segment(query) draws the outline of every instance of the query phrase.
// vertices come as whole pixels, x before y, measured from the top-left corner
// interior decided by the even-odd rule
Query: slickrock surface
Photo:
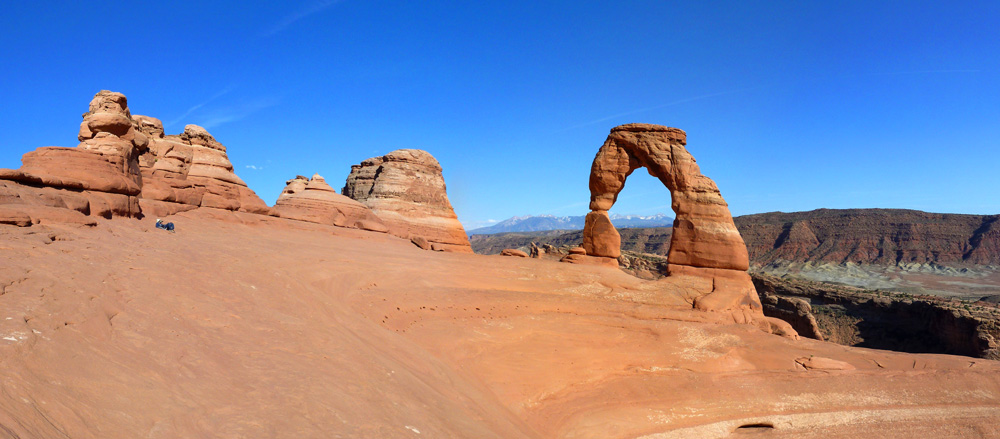
[[[1000,412],[1000,363],[966,357],[894,353],[770,335],[717,313],[692,310],[691,301],[697,294],[668,282],[639,280],[618,270],[537,259],[426,252],[392,235],[216,209],[198,209],[173,215],[177,234],[153,229],[150,220],[96,218],[97,227],[43,223],[30,227],[0,226],[0,438],[340,437],[571,438],[719,438],[746,432],[768,437],[997,437]]]
[[[686,149],[686,133],[680,129],[648,124],[627,124],[613,128],[594,159],[590,176],[591,202],[583,234],[583,246],[588,256],[608,259],[608,264],[618,265],[614,258],[620,257],[621,237],[610,221],[608,214],[629,175],[638,168],[644,168],[670,190],[673,209],[676,215],[668,256],[670,279],[682,286],[705,281],[688,279],[692,277],[702,277],[709,282],[708,294],[693,299],[697,309],[730,312],[737,322],[760,321],[776,326],[774,330],[794,334],[784,321],[764,319],[761,305],[748,274],[749,260],[746,247],[735,226],[727,205],[714,182],[702,174],[694,159]],[[567,257],[567,261],[575,262],[574,258]]]
[[[135,116],[136,125],[150,139],[148,152],[141,156],[139,162],[143,175],[142,199],[144,207],[149,215],[162,216],[199,207],[209,207],[270,215],[271,210],[235,173],[226,153],[226,148],[202,127],[188,124],[182,134],[165,136],[161,120],[146,116]]]
[[[278,198],[274,207],[277,216],[322,224],[327,224],[342,227],[348,227],[381,232],[387,232],[388,228],[368,207],[352,199],[340,194],[328,184],[322,176],[316,174],[311,178],[299,176],[286,182],[286,187]]]
[[[815,271],[791,272],[792,265],[781,265],[777,262],[756,266],[793,274],[781,279],[756,270],[752,276],[766,315],[788,321],[800,336],[827,340],[838,344],[919,353],[943,353],[997,359],[1000,342],[1000,310],[996,307],[997,297],[989,292],[1000,291],[1000,274],[982,265],[958,269],[934,264],[906,263],[880,266],[874,265],[813,265]],[[617,260],[621,269],[636,276],[649,279],[661,278],[668,272],[665,255],[670,235],[670,228],[622,229],[622,256]],[[557,257],[582,240],[582,231],[562,232],[513,233],[473,236],[471,240],[476,253],[495,254],[506,248],[546,248],[545,257]],[[890,284],[887,291],[805,280],[802,276],[832,272],[838,270],[861,274],[863,269],[880,276],[874,280]],[[824,216],[839,217],[838,213],[871,217],[882,216],[896,217],[896,211],[876,212],[861,210],[823,212]],[[919,245],[906,246],[913,252],[934,256],[943,246],[923,239]],[[952,216],[963,220],[966,215],[925,214],[932,217],[943,217],[942,233],[956,230]],[[757,220],[758,214],[734,219],[741,229],[745,220]],[[884,237],[881,245],[892,246],[891,237]],[[782,215],[798,217],[812,212]],[[805,268],[815,262],[797,262]],[[891,282],[885,280],[886,274],[896,276]],[[776,233],[768,238],[772,242],[779,237]],[[968,223],[982,222],[980,217]]]
[[[413,149],[400,149],[380,157],[369,158],[358,165],[353,165],[342,194],[367,205],[389,228],[391,234],[404,238],[423,237],[437,250],[472,253],[467,236],[448,199],[441,166],[434,157],[425,151]]]
[[[83,214],[107,217],[118,216],[136,216],[140,214],[138,200],[142,179],[139,171],[138,156],[146,150],[148,143],[147,137],[133,126],[125,95],[101,90],[92,100],[80,128],[78,138],[81,143],[76,148],[43,147],[22,156],[22,167],[17,170],[0,169],[0,205],[28,205],[19,209],[37,222],[49,219],[61,220],[61,214],[50,215],[52,207],[72,209]]]

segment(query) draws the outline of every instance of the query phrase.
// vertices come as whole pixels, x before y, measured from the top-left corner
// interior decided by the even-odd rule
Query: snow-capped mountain
[[[565,216],[559,217],[551,215],[539,215],[537,216],[516,216],[487,227],[483,227],[468,231],[468,234],[489,234],[509,232],[541,231],[550,230],[565,230],[584,229],[585,216]],[[673,221],[672,217],[660,213],[647,216],[637,215],[623,215],[612,213],[609,217],[617,228],[640,227],[664,227],[671,226]]]

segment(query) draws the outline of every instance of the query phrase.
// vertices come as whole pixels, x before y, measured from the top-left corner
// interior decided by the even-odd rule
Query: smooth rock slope
[[[715,437],[767,429],[769,437],[995,437],[1000,409],[1000,363],[966,357],[893,353],[769,335],[749,325],[734,324],[723,314],[692,310],[690,291],[632,277],[615,269],[526,258],[426,252],[392,235],[210,208],[176,214],[177,234],[153,229],[149,221],[98,218],[96,228],[57,223],[24,228],[0,225],[0,434],[1,438],[274,437],[636,438]]]

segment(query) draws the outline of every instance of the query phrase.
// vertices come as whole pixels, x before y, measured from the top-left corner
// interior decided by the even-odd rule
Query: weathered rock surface
[[[411,242],[419,248],[426,250],[432,250],[432,246],[426,239],[421,236],[415,236],[411,238]]]
[[[147,149],[148,139],[133,126],[125,95],[101,90],[92,100],[79,130],[78,138],[81,142],[76,148],[43,147],[22,156],[22,167],[17,170],[0,169],[0,204],[14,204],[72,209],[84,214],[107,217],[140,215],[138,197],[142,184],[142,177],[139,170],[138,157]]]
[[[621,239],[619,234],[611,222],[607,211],[602,210],[590,212],[586,217],[583,239],[583,247],[589,255],[616,258],[620,256],[621,244]]]
[[[975,295],[966,300],[958,300],[924,294],[897,293],[788,278],[783,279],[755,271],[752,276],[766,316],[784,319],[802,336],[847,345],[910,352],[927,352],[963,355],[995,359],[1000,358],[1000,310],[996,305],[998,296]],[[655,259],[657,255],[665,255],[670,239],[670,228],[621,229],[623,254],[618,261],[621,269],[645,279],[659,279],[667,273],[666,265]],[[556,233],[526,232],[473,236],[471,242],[477,253],[496,254],[503,248],[533,245],[557,249],[567,248],[582,241],[582,231]],[[861,218],[888,217],[883,224],[901,222],[889,229],[906,228],[897,214],[909,215],[913,211],[859,210],[822,212],[822,216],[840,217],[839,213],[850,213],[844,224],[861,223],[873,229],[883,226],[867,222]],[[964,222],[966,215],[927,214],[932,217],[944,216],[941,231],[957,237],[946,239],[968,240],[971,235],[958,232],[982,221],[980,217]],[[975,281],[986,287],[991,278],[971,277],[958,269],[956,277],[941,276],[939,283],[969,287]],[[905,246],[914,254],[937,255],[943,259],[945,246],[923,238],[920,245]],[[741,231],[749,223],[761,228],[760,215],[750,215],[734,218]],[[778,239],[780,227],[762,235],[761,247],[769,247]],[[821,213],[801,212],[779,215],[794,218]],[[883,245],[889,246],[895,237],[891,233],[882,239]],[[858,225],[857,234],[873,233]],[[763,265],[752,259],[754,265],[773,266],[775,260]],[[896,265],[895,258],[888,258],[886,264]],[[834,248],[837,240],[824,245]],[[930,228],[916,223],[913,228]],[[991,288],[972,289],[988,292]],[[1000,261],[989,261],[995,266]]]
[[[587,215],[583,236],[583,245],[589,257],[603,257],[613,261],[620,256],[621,237],[610,221],[607,211],[612,207],[628,176],[642,166],[670,190],[675,218],[668,259],[671,278],[664,280],[669,282],[690,283],[684,277],[692,276],[712,279],[710,286],[694,299],[694,307],[701,310],[731,312],[736,322],[766,321],[758,298],[748,274],[749,260],[745,244],[735,226],[727,205],[714,182],[702,174],[694,159],[686,149],[686,134],[683,130],[648,124],[628,124],[614,127],[594,159],[590,175],[591,213]],[[783,324],[774,321],[768,327]]]
[[[277,200],[274,209],[277,216],[323,224],[382,232],[387,232],[388,228],[368,207],[354,200],[339,193],[326,183],[325,179],[316,173],[312,178],[298,176],[286,182],[286,187]]]
[[[197,207],[208,207],[262,214],[271,214],[271,210],[235,173],[226,153],[226,148],[202,127],[195,125],[187,125],[183,133],[176,135],[164,135],[162,123],[156,118],[136,115],[134,119],[138,128],[150,139],[148,151],[140,157],[139,162],[143,176],[142,196],[145,208],[155,211],[155,215],[160,216]]]
[[[808,370],[852,370],[856,369],[854,366],[846,362],[820,357],[811,356],[809,357],[802,357],[795,360],[797,364]]]
[[[382,156],[368,159],[357,165],[353,165],[342,194],[369,207],[389,228],[391,234],[405,238],[420,236],[445,251],[472,252],[467,236],[448,199],[441,166],[434,157],[425,151],[413,149],[401,149]]]
[[[24,155],[19,170],[0,169],[0,204],[11,204],[72,209],[83,214],[107,217],[120,216],[136,217],[144,215],[163,216],[199,207],[210,207],[269,215],[271,209],[235,174],[226,154],[226,149],[201,127],[188,124],[184,133],[174,136],[164,136],[162,124],[158,119],[146,116],[132,116],[125,96],[118,92],[100,91],[92,100],[78,132],[79,145],[75,148],[43,147]],[[33,215],[66,220],[73,218],[51,210],[35,209]]]
[[[757,282],[758,278],[752,276],[763,306],[765,315],[783,320],[789,323],[796,332],[802,336],[822,341],[826,340],[820,328],[809,301],[805,299],[774,294],[772,291],[762,291]]]
[[[1000,309],[996,305],[982,302],[973,303],[930,296],[914,296],[906,294],[866,290],[794,279],[784,279],[755,272],[753,280],[765,307],[765,314],[789,321],[801,335],[845,345],[919,353],[938,353],[970,356],[996,360],[1000,359]]]
[[[506,249],[499,253],[503,256],[509,256],[527,258],[528,254],[526,252],[516,249]]]
[[[660,180],[671,191],[672,207],[676,215],[668,260],[673,264],[704,268],[748,270],[749,262],[746,247],[732,220],[728,207],[714,182],[702,174],[694,159],[686,149],[686,134],[679,129],[647,124],[628,124],[614,128],[595,158],[590,177],[591,200],[590,207],[593,212],[606,212],[614,203],[628,175],[639,167],[645,167],[650,174]],[[589,238],[595,243],[604,237],[598,234]],[[588,248],[588,254],[599,255]]]
[[[720,438],[758,432],[760,437],[875,437],[884,438],[993,437],[1000,412],[1000,363],[984,359],[861,349],[807,339],[792,340],[735,324],[724,314],[692,311],[689,291],[638,279],[614,269],[563,264],[550,260],[425,252],[396,237],[311,223],[216,209],[194,209],[172,219],[185,225],[180,234],[153,233],[146,222],[112,219],[96,227],[69,227],[59,224],[0,228],[0,438],[372,437],[381,438]]]

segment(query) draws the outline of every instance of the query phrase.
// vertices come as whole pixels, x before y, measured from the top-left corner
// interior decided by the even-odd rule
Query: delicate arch
[[[614,127],[594,159],[590,177],[591,202],[584,232],[584,247],[588,255],[593,256],[617,258],[620,254],[620,236],[611,224],[608,214],[629,175],[642,166],[670,190],[675,217],[668,259],[669,265],[746,271],[749,267],[748,253],[743,240],[735,226],[727,205],[714,182],[702,174],[694,159],[685,148],[687,134],[680,129],[648,124],[628,124]]]

